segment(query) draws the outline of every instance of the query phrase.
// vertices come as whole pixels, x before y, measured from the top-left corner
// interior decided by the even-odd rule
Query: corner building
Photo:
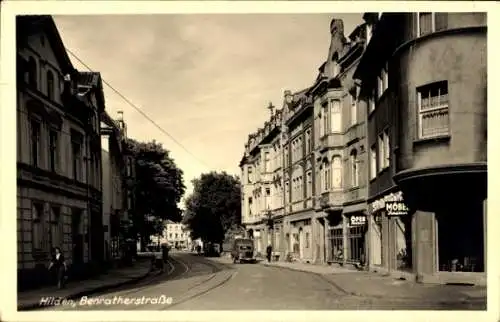
[[[375,270],[384,270],[423,282],[439,283],[458,282],[486,284],[486,242],[487,157],[486,52],[486,14],[482,13],[401,13],[365,14],[365,19],[373,33],[355,75],[362,82],[360,97],[366,102],[368,110],[368,133],[370,148],[369,159],[370,267]],[[464,182],[473,189],[463,189]]]

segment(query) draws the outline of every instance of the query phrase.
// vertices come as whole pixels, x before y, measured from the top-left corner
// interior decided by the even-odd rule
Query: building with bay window
[[[369,235],[370,243],[369,260],[370,268],[425,282],[463,282],[481,284],[486,283],[486,216],[487,182],[486,27],[486,13],[444,13],[420,12],[416,13],[368,13],[363,16],[373,33],[355,75],[361,85],[360,98],[366,106],[368,115],[369,167]],[[462,189],[463,182],[467,182],[473,189]]]
[[[366,25],[357,26],[347,39],[344,34],[343,20],[333,19],[330,26],[331,41],[327,59],[319,69],[319,74],[315,83],[308,91],[314,106],[314,147],[315,197],[316,201],[314,206],[316,211],[315,220],[316,225],[315,234],[318,238],[319,260],[328,262],[357,265],[366,261],[366,203],[367,185],[365,173],[367,155],[366,148],[366,114],[359,106],[358,98],[359,88],[352,78],[355,68],[364,50],[366,35]]]
[[[48,260],[53,247],[59,246],[73,268],[84,267],[89,261],[101,261],[103,257],[102,223],[101,150],[99,132],[100,114],[104,109],[104,98],[101,85],[87,82],[87,74],[78,72],[72,65],[53,20],[50,16],[18,16],[16,21],[17,53],[17,195],[18,286],[22,288],[46,281]]]

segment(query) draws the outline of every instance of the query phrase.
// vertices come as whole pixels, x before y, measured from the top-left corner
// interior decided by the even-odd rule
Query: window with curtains
[[[350,155],[351,171],[351,186],[354,187],[358,187],[359,185],[359,170],[358,159],[357,150],[353,149],[355,150],[352,150]]]
[[[448,135],[449,133],[449,117],[448,94],[448,81],[440,81],[417,88],[418,120],[418,139],[424,139]]]
[[[331,132],[335,133],[339,133],[342,132],[342,122],[341,105],[339,100],[332,100],[331,103]]]
[[[333,174],[332,177],[333,181],[332,184],[332,188],[336,190],[342,189],[342,164],[341,157],[339,156],[334,156],[332,159],[332,170]]]

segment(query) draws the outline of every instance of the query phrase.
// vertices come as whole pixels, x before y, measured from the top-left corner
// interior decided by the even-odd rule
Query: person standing
[[[271,262],[272,254],[272,245],[269,243],[266,249],[267,257],[268,262]]]
[[[60,247],[55,247],[54,249],[54,253],[48,269],[50,270],[54,269],[55,275],[56,275],[57,285],[59,289],[63,287],[64,287],[64,280],[66,273],[66,265],[64,256],[61,251]]]

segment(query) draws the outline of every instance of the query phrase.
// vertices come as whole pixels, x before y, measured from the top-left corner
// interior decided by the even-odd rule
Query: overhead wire
[[[123,94],[115,88],[101,76],[101,79],[103,83],[135,110],[139,113],[159,130],[168,137],[188,154],[201,164],[209,168],[211,168],[202,159],[198,157],[194,154],[181,143],[172,135],[162,127],[149,116],[140,108],[130,100]],[[81,64],[91,72],[95,72],[89,66],[72,51],[66,47],[67,52],[77,60]]]

